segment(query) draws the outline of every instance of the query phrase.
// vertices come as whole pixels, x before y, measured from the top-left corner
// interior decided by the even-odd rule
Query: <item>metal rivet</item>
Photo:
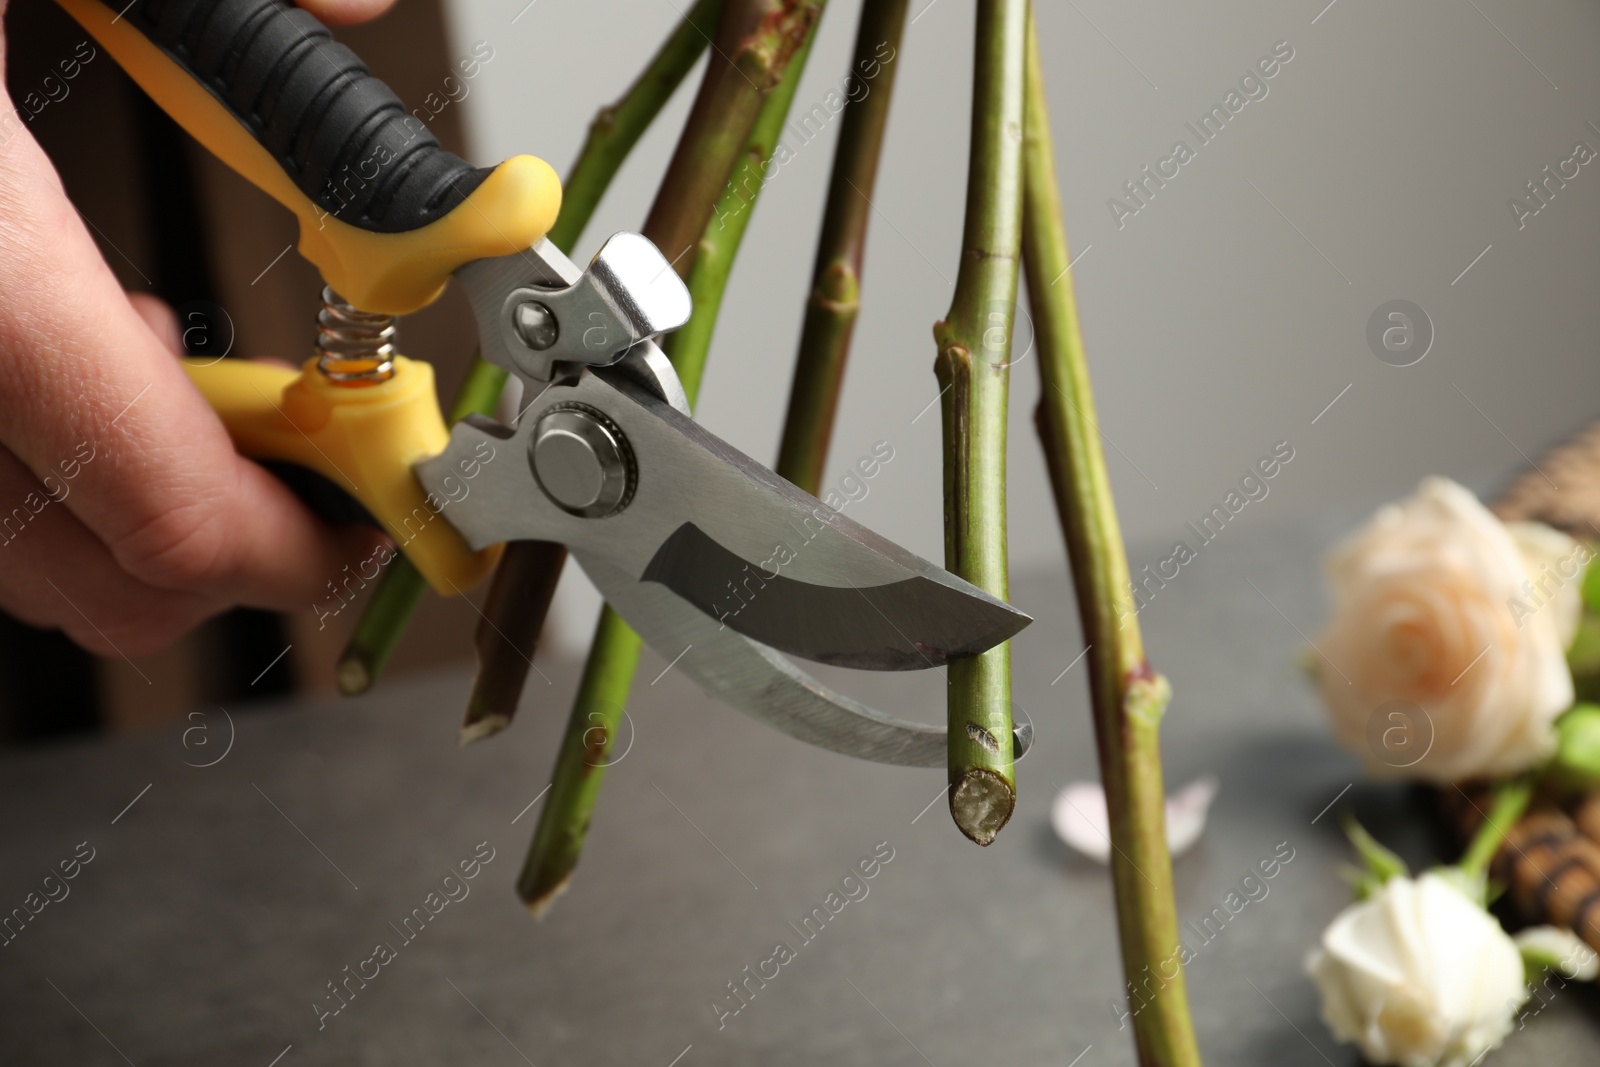
[[[546,305],[536,301],[527,301],[517,306],[512,317],[519,339],[532,350],[542,351],[554,345],[559,335],[558,323],[554,315]]]
[[[535,428],[529,458],[536,479],[551,501],[568,513],[589,518],[605,517],[623,509],[632,497],[635,475],[632,453],[620,429],[599,413],[579,405],[558,405],[544,412]]]

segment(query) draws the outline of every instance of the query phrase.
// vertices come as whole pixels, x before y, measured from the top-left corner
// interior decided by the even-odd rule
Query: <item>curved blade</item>
[[[858,758],[902,766],[943,767],[948,759],[945,727],[915,723],[889,717],[823,685],[776,652],[722,626],[659,584],[643,584],[600,558],[575,547],[573,554],[608,602],[647,642],[707,692],[739,711],[801,741]]]
[[[1028,617],[997,600],[982,599],[919,574],[881,585],[844,587],[819,585],[786,577],[774,559],[756,568],[691,522],[685,522],[661,545],[640,578],[661,583],[722,624],[776,649],[834,665],[857,668],[910,670],[942,665],[952,656],[975,655],[1014,635],[1028,623]],[[915,642],[906,634],[906,626],[919,635]]]
[[[858,668],[900,670],[939,666],[952,656],[975,655],[1011,637],[1032,619],[1011,606],[878,535],[791,484],[711,434],[620,366],[591,370],[552,385],[531,402],[514,430],[465,420],[455,426],[445,452],[416,466],[423,487],[449,503],[445,515],[475,549],[506,539],[557,541],[617,568],[634,580],[661,584],[715,623],[797,656]],[[631,497],[616,513],[595,520],[566,513],[551,502],[527,463],[542,415],[556,404],[592,412],[625,440],[635,473]]]

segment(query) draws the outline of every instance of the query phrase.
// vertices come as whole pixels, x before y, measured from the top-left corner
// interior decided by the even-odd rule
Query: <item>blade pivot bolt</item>
[[[530,461],[537,482],[550,500],[567,513],[587,518],[602,518],[624,510],[632,498],[636,482],[636,469],[632,453],[623,431],[600,412],[583,404],[563,404],[552,405],[539,419],[532,437]]]
[[[519,339],[528,347],[536,351],[543,351],[554,345],[559,336],[559,328],[555,315],[545,304],[530,300],[519,304],[514,313],[514,324]]]

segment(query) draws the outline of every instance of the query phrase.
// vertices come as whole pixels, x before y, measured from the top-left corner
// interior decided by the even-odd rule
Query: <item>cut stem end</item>
[[[980,846],[989,846],[1011,817],[1015,806],[1015,793],[1010,783],[992,771],[976,769],[965,773],[952,791],[950,797],[950,809],[954,822],[964,835]]]
[[[459,746],[464,747],[472,743],[494,735],[509,726],[511,718],[503,714],[491,713],[472,720],[462,726],[459,733]]]
[[[335,674],[337,688],[342,695],[349,696],[359,695],[370,689],[376,677],[366,656],[360,652],[348,651],[337,665]]]
[[[553,884],[529,887],[526,893],[520,885],[519,892],[530,915],[535,921],[542,921],[557,898],[567,890],[571,880],[572,870],[570,869]]]

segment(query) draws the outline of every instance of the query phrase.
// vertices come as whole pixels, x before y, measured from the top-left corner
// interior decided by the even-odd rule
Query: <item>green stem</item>
[[[688,279],[694,258],[692,250],[700,239],[768,96],[790,67],[794,51],[807,40],[821,13],[824,0],[729,0],[723,6],[704,78],[643,230],[674,265],[680,277]]]
[[[535,918],[540,918],[565,889],[578,862],[633,679],[641,649],[640,638],[607,606],[601,613],[569,723],[558,752],[556,768],[516,889]]]
[[[391,656],[427,589],[427,581],[405,555],[397,554],[363,609],[362,614],[337,664],[335,674],[337,687],[342,694],[352,696],[365,692],[371,687]]]
[[[571,251],[628,154],[704,51],[722,0],[698,0],[620,99],[598,112],[563,189],[563,204],[557,220],[547,236],[559,249]],[[410,561],[397,557],[367,605],[336,670],[340,691],[353,696],[371,687],[403,635],[427,585]],[[501,695],[508,693],[514,707],[529,665],[522,644],[479,640],[479,682],[468,709],[463,736],[480,736],[491,731],[482,725],[510,721]],[[476,356],[450,414],[452,424],[470,413],[487,415],[493,412],[507,377],[506,372]],[[519,580],[510,583],[518,592],[552,590],[562,562],[547,552],[532,553],[512,547],[507,550]]]
[[[1476,832],[1457,866],[1475,879],[1486,877],[1489,865],[1503,843],[1508,832],[1513,828],[1528,806],[1534,793],[1533,777],[1525,776],[1506,781],[1497,788],[1492,806],[1483,823]]]
[[[608,605],[601,612],[580,687],[555,766],[550,791],[518,882],[518,892],[535,918],[542,916],[570,881],[577,864],[638,663],[642,641]],[[737,160],[730,163],[734,179],[727,182],[699,239],[687,281],[694,307],[690,322],[668,337],[665,348],[692,404],[697,397],[726,282],[761,185],[759,178],[774,149],[811,45],[809,33],[787,57],[776,89],[768,96]],[[718,151],[727,139],[716,130],[702,130],[704,152]]]
[[[811,46],[809,37],[794,51],[787,74],[771,93],[750,133],[694,252],[694,264],[687,281],[694,311],[689,323],[665,338],[663,347],[691,399],[698,393],[731,269],[765,181],[765,172],[775,150]]]
[[[592,121],[586,139],[564,185],[561,214],[547,236],[557,247],[569,252],[577,242],[607,188],[630,152],[706,49],[723,0],[698,0],[660,47],[649,63],[618,101],[600,110]]]
[[[1153,999],[1130,1004],[1139,1062],[1144,1067],[1200,1067],[1182,971],[1170,856],[1166,842],[1159,727],[1171,689],[1146,661],[1123,545],[1096,423],[1094,403],[1073,290],[1038,47],[1030,26],[1025,137],[1026,181],[1024,256],[1029,297],[1039,348],[1042,385],[1037,421],[1065,537],[1088,656],[1091,695],[1102,780],[1109,810],[1113,877],[1123,964],[1129,988],[1157,988]]]
[[[857,316],[867,226],[896,70],[895,64],[909,0],[879,0],[862,6],[850,74],[854,87],[864,87],[865,96],[851,95],[845,107],[831,176],[776,472],[812,495],[820,489],[855,321]]]
[[[1027,0],[979,0],[966,208],[962,253],[951,309],[934,330],[938,351],[935,368],[942,390],[946,568],[1001,599],[1008,598],[1006,514],[1006,443],[1010,347],[1015,311],[1022,222],[1022,141]],[[948,668],[949,779],[951,816],[965,835],[982,846],[991,843],[1010,817],[1015,805],[1009,642],[976,656],[951,661]]]

